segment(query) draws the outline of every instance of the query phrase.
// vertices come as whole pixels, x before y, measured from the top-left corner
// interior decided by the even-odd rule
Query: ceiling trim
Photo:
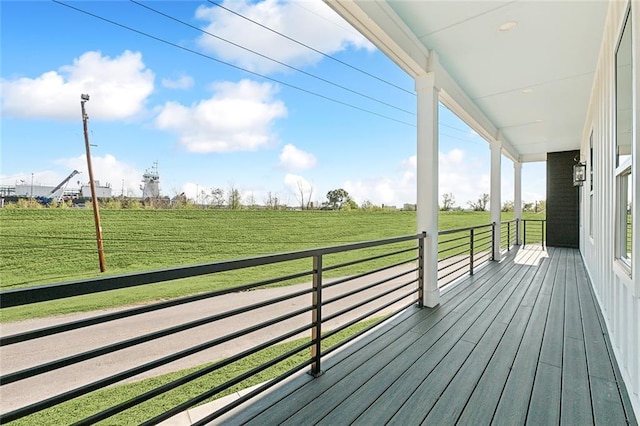
[[[547,159],[547,154],[545,153],[539,153],[537,154],[529,154],[521,155],[521,163],[534,162],[545,162]]]

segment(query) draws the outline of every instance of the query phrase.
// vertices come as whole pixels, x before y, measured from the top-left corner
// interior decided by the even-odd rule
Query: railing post
[[[522,237],[523,242],[523,246],[526,246],[526,220],[523,220],[523,239]]]
[[[474,228],[470,229],[470,275],[474,274]]]
[[[418,305],[420,308],[424,307],[424,287],[425,275],[424,271],[425,265],[425,243],[426,233],[423,233],[421,237],[418,240]]]
[[[312,303],[313,307],[312,312],[312,322],[314,325],[312,329],[312,340],[313,344],[311,348],[311,356],[313,360],[312,368],[310,374],[316,377],[320,376],[322,374],[321,365],[321,349],[322,327],[322,255],[313,255],[313,284]]]
[[[541,223],[541,246],[544,247],[545,247],[545,220],[542,220]]]
[[[518,218],[516,218],[515,240],[515,245],[520,245],[521,238],[520,237],[520,219]]]
[[[511,250],[510,249],[511,244],[510,233],[510,223],[512,222],[507,222],[507,251]]]
[[[496,231],[495,233],[496,227],[496,222],[492,222],[491,227],[492,225],[491,236],[491,260],[494,261],[495,259],[495,237]]]

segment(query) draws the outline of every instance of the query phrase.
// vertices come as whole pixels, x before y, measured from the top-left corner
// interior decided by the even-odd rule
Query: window
[[[615,252],[616,258],[631,274],[632,248],[632,230],[633,226],[631,213],[633,204],[632,147],[632,124],[633,120],[632,95],[632,73],[631,12],[629,8],[623,28],[619,44],[616,51],[615,63],[616,93],[616,146],[615,156],[616,190],[616,219]]]
[[[618,230],[617,257],[630,271],[631,267],[632,241],[632,216],[631,214],[633,201],[632,192],[632,175],[630,169],[626,169],[617,177],[618,195],[618,209],[616,221]]]

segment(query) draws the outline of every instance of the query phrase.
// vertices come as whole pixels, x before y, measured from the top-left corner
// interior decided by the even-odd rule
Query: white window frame
[[[630,53],[632,60],[631,64],[632,70],[632,87],[635,87],[634,74],[636,65],[633,58],[634,41],[631,8],[631,2],[629,2],[620,30],[618,39],[614,50],[613,75],[615,79],[614,90],[615,99],[614,104],[614,124],[615,146],[614,158],[615,173],[614,212],[615,216],[614,233],[614,270],[620,279],[631,288],[633,292],[637,293],[638,289],[633,288],[634,269],[639,268],[632,258],[637,257],[633,246],[635,242],[632,234],[632,250],[627,250],[627,214],[628,194],[631,194],[632,202],[632,228],[634,223],[637,202],[633,179],[638,179],[634,169],[634,157],[635,143],[632,137],[632,143],[630,155],[620,161],[618,150],[618,69],[617,64],[620,45],[627,30],[631,40]],[[635,121],[633,99],[632,102],[632,135],[635,135]]]
[[[628,213],[627,206],[629,201],[627,196],[633,189],[632,159],[628,158],[616,168],[616,196],[615,213],[616,217],[615,226],[615,258],[627,275],[631,278],[633,252],[627,249],[627,237]]]

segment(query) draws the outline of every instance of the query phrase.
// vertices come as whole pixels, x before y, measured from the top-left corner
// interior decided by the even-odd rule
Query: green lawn
[[[413,234],[416,228],[416,212],[382,211],[370,212],[284,211],[159,210],[104,210],[102,216],[108,275],[248,257]],[[92,214],[90,210],[22,209],[0,210],[0,287],[6,289],[99,276]],[[240,282],[256,281],[277,269],[279,275],[310,268],[307,261],[279,265],[275,268],[254,269],[178,281],[35,305],[2,310],[2,321],[8,321],[124,305],[174,297],[222,288]],[[68,424],[205,367],[199,367],[102,390],[19,420],[14,424]],[[169,392],[108,420],[103,424],[136,424],[211,388],[303,343],[299,341],[282,344],[196,380],[191,384]],[[489,212],[441,212],[439,219],[441,230],[488,224]],[[243,382],[223,395],[276,376],[309,358],[308,348],[266,371]],[[328,347],[378,320],[359,323],[327,340],[323,346]],[[346,253],[328,260],[328,264],[349,261],[351,256],[364,257],[376,254],[376,248],[357,254]],[[362,266],[355,266],[347,270],[334,271],[334,274],[352,273]],[[512,214],[506,213],[502,220],[511,220]],[[527,218],[544,218],[530,214]]]
[[[108,275],[227,260],[413,234],[416,228],[416,212],[386,211],[318,211],[140,210],[102,209],[101,214]],[[100,276],[96,251],[95,232],[92,212],[88,209],[0,209],[0,288],[5,289],[67,281]],[[216,275],[215,279],[203,277],[124,290],[25,307],[8,309],[2,312],[2,321],[6,321],[111,307],[174,297],[227,287],[235,283],[257,281],[275,270],[281,275],[308,269],[308,260],[278,265],[274,268],[251,269]],[[441,229],[450,229],[489,223],[489,212],[442,212],[439,219]],[[382,250],[373,248],[359,253],[348,253],[332,259],[335,263],[377,254]],[[359,272],[370,265],[359,265],[346,270],[335,271],[333,275]],[[505,213],[503,220],[511,219],[512,213]]]

